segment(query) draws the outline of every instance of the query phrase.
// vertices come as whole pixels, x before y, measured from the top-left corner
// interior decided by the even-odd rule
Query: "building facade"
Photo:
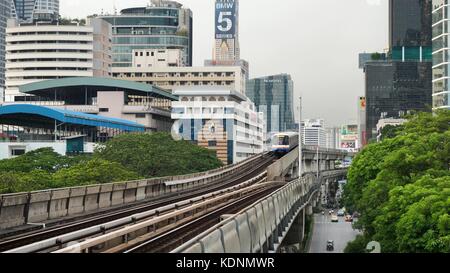
[[[295,129],[293,95],[294,84],[290,75],[283,74],[248,80],[246,86],[246,94],[249,99],[254,102],[259,112],[263,112],[266,119],[266,125],[268,134],[291,131]]]
[[[366,130],[367,132],[366,119],[366,109],[367,107],[366,102],[366,98],[364,97],[360,97],[358,98],[357,109],[357,113],[358,133],[359,145],[358,149],[360,149],[364,147],[368,144],[367,139],[367,135]]]
[[[175,90],[174,94],[179,96],[179,102],[173,102],[172,115],[172,119],[176,120],[173,132],[181,139],[188,140],[200,146],[216,151],[217,157],[225,164],[231,164],[239,162],[247,158],[264,151],[264,120],[263,113],[258,113],[253,103],[242,94],[231,89],[216,87],[199,87]]]
[[[366,89],[365,93],[366,101],[366,137],[367,141],[376,140],[377,132],[376,125],[381,118],[399,118],[410,112],[417,111],[430,111],[432,104],[432,20],[431,16],[432,0],[389,0],[389,52],[386,60],[371,60],[366,62],[364,66]]]
[[[5,85],[5,37],[6,33],[7,21],[10,16],[11,6],[11,0],[0,0],[0,94],[3,94]]]
[[[34,21],[57,21],[59,16],[59,0],[12,0],[12,17],[16,19],[21,23],[31,23]]]
[[[433,0],[433,75],[433,109],[450,109],[450,91],[449,87],[450,79],[450,65],[448,61],[450,56],[448,39],[449,39],[450,6],[447,0]]]
[[[173,122],[171,118],[171,112],[166,106],[179,98],[159,88],[150,85],[108,78],[86,77],[74,77],[35,82],[28,84],[19,86],[19,92],[23,94],[28,98],[34,98],[23,101],[7,102],[3,105],[27,104],[50,107],[56,109],[62,109],[116,119],[126,120],[140,124],[146,131],[153,132],[161,131],[170,132]]]
[[[302,127],[302,140],[304,145],[309,146],[313,146],[325,148],[327,147],[327,140],[326,136],[325,123],[323,119],[308,119],[303,122]]]
[[[219,65],[227,64],[232,65],[240,60],[239,31],[239,0],[215,0],[215,38],[213,59]]]
[[[326,148],[329,149],[339,149],[340,147],[340,128],[336,127],[332,127],[334,128],[327,128],[326,131],[326,141],[327,143]]]
[[[152,5],[145,7],[123,9],[119,15],[102,15],[97,18],[102,18],[110,23],[113,29],[113,36],[112,40],[113,48],[113,67],[132,67],[133,63],[133,50],[154,49],[180,49],[182,53],[183,66],[192,66],[193,46],[193,24],[192,11],[183,7],[182,5],[174,1],[158,0],[152,0]]]
[[[217,66],[205,67],[172,67],[161,67],[150,68],[140,67],[112,67],[112,76],[119,79],[128,80],[154,85],[167,90],[172,91],[176,89],[192,86],[217,86],[226,87],[234,90],[241,94],[245,94],[245,77],[244,72],[241,67],[233,66],[225,66],[221,67]]]
[[[73,24],[69,25],[49,24],[17,24],[17,20],[9,20],[6,32],[6,89],[4,98],[6,102],[29,100],[19,92],[19,86],[33,82],[68,77],[111,77],[111,25],[103,20],[93,18],[87,21],[87,25]]]
[[[341,127],[340,138],[340,144],[338,149],[345,150],[349,152],[357,152],[359,149],[358,129],[358,125],[357,124],[353,124],[351,125],[345,125]]]

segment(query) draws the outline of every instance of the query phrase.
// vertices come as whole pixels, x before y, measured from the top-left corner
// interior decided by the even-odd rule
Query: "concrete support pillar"
[[[295,219],[290,229],[283,242],[283,245],[288,246],[296,245],[299,249],[305,235],[305,210],[302,210]]]
[[[306,207],[306,214],[310,216],[311,215],[313,214],[313,206],[310,204],[309,203]]]

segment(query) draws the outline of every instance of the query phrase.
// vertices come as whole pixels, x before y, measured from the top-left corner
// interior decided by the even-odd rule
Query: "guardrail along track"
[[[106,212],[102,212],[102,214],[88,217],[79,221],[67,223],[46,229],[20,235],[0,242],[0,251],[10,250],[58,236],[116,220],[129,216],[160,208],[171,204],[200,196],[240,184],[262,173],[276,158],[271,154],[267,154],[253,162],[248,163],[246,167],[240,172],[218,180],[213,182],[211,186],[183,192],[179,192],[169,196],[164,196],[159,199],[148,200],[145,202],[124,208],[120,208],[113,211]]]
[[[253,201],[259,196],[271,192],[273,188],[281,185],[278,183],[262,183],[231,191],[219,196],[215,196],[204,201],[163,215],[154,217],[132,225],[122,227],[102,235],[84,239],[78,242],[71,242],[70,245],[60,250],[54,251],[56,253],[114,253],[123,252],[136,246],[139,246],[156,237],[161,236],[181,226],[191,223],[198,223],[196,219],[205,219],[204,217],[215,222],[218,222],[219,217],[224,213],[233,211],[239,203],[245,202],[245,200]],[[205,228],[206,221],[201,220],[201,228]],[[258,178],[258,180],[264,180],[264,178]],[[186,233],[182,236],[188,236]]]
[[[282,186],[274,185],[274,186],[256,191],[219,209],[211,212],[201,217],[183,225],[139,245],[124,251],[124,253],[167,253],[191,239],[210,227],[220,222],[220,217],[225,214],[234,214],[258,200],[268,195]]]

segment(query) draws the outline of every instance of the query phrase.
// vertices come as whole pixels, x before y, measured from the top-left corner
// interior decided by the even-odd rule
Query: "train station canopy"
[[[112,129],[117,129],[130,132],[141,132],[145,131],[145,127],[137,123],[125,120],[101,116],[55,108],[51,108],[42,106],[25,104],[13,104],[11,105],[0,106],[0,124],[5,124],[17,126],[23,126],[37,128],[48,128],[52,129],[55,125],[55,121],[61,123],[75,126],[100,127]]]
[[[19,91],[26,94],[55,99],[60,98],[66,98],[70,100],[72,98],[85,98],[85,96],[95,96],[98,91],[123,91],[130,95],[135,95],[148,96],[156,98],[166,99],[174,101],[178,100],[178,97],[165,90],[152,85],[131,81],[109,78],[87,77],[74,77],[70,78],[64,78],[51,80],[41,81],[20,86]]]

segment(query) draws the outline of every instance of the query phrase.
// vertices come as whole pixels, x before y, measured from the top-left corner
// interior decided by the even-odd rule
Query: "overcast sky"
[[[364,94],[364,74],[358,68],[358,53],[384,50],[388,44],[388,0],[240,0],[240,35],[241,57],[250,62],[250,77],[257,77],[285,73],[293,76],[295,97],[303,96],[303,118],[324,118],[327,126],[335,126],[357,122],[357,97]],[[194,66],[202,66],[204,59],[211,59],[214,34],[214,0],[177,0],[193,11],[194,17]],[[104,11],[112,13],[115,5],[118,11],[124,8],[146,5],[150,1],[144,0],[60,0],[62,15],[70,18],[81,17]],[[294,104],[298,110],[297,98]]]

